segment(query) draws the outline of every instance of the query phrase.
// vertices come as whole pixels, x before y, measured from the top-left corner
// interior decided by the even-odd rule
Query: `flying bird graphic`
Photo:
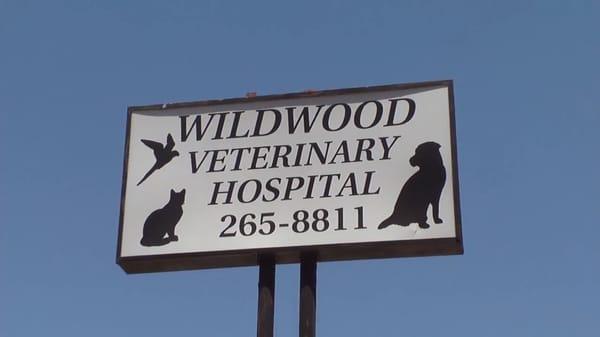
[[[154,172],[159,169],[163,167],[168,163],[175,157],[179,155],[179,151],[173,151],[174,146],[175,144],[171,134],[168,134],[167,139],[166,145],[164,147],[161,143],[150,140],[142,139],[141,141],[146,145],[152,149],[155,157],[156,161],[155,163],[140,181],[137,185],[138,186],[143,182]]]

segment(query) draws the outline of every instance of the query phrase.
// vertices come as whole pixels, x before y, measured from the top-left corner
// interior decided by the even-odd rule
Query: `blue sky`
[[[116,246],[126,112],[126,106],[241,96],[252,90],[261,94],[447,79],[454,79],[465,255],[459,256],[320,263],[318,281],[317,333],[321,336],[598,336],[600,328],[597,318],[600,296],[599,156],[600,95],[600,1],[308,1],[298,2],[226,1],[0,1],[0,336],[255,336],[257,267],[139,275],[126,275],[114,262]],[[277,267],[276,336],[297,336],[298,265]]]

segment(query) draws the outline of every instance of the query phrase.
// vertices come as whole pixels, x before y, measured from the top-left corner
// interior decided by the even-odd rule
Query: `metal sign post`
[[[275,284],[275,273],[276,269],[274,257],[271,255],[266,255],[259,257],[259,271],[258,294],[257,330],[257,337],[273,337],[274,317],[274,306]]]
[[[316,333],[316,288],[317,266],[317,261],[316,254],[312,253],[307,253],[301,255],[300,272],[300,294],[299,317],[299,337],[315,337]]]

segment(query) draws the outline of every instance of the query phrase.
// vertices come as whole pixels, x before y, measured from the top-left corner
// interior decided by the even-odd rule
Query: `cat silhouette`
[[[402,188],[396,202],[392,215],[383,221],[378,227],[379,230],[387,227],[392,224],[407,226],[412,223],[418,223],[420,228],[429,228],[430,226],[427,222],[427,209],[431,204],[433,213],[433,219],[436,224],[444,222],[439,216],[439,201],[446,179],[446,173],[440,152],[439,153],[440,144],[433,142],[426,142],[419,145],[415,150],[415,154],[409,160],[411,166],[418,166],[419,170],[410,177]]]
[[[143,228],[143,236],[140,242],[142,246],[160,246],[165,245],[172,241],[178,241],[178,237],[175,233],[175,227],[181,218],[183,214],[182,204],[184,203],[186,190],[182,189],[180,192],[170,191],[170,198],[167,204],[163,207],[152,212],[145,221]]]

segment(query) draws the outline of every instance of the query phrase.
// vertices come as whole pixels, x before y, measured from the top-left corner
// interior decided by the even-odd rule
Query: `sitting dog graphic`
[[[433,219],[436,224],[444,222],[439,216],[439,204],[441,193],[445,184],[446,178],[446,171],[439,150],[440,144],[433,142],[425,142],[416,147],[414,156],[410,157],[410,166],[418,166],[419,170],[410,177],[402,188],[398,197],[392,214],[379,225],[377,229],[383,229],[392,224],[403,226],[407,226],[412,223],[418,223],[420,228],[429,228],[430,226],[427,222],[427,211],[430,204],[432,207]]]

